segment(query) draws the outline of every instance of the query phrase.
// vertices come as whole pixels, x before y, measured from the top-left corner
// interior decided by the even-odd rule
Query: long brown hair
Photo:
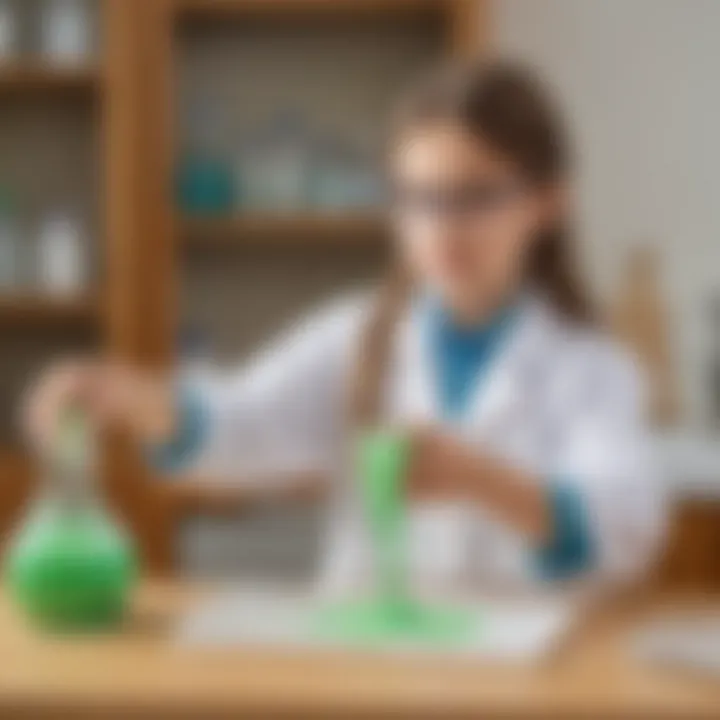
[[[454,122],[472,135],[482,139],[515,163],[528,181],[536,186],[549,186],[562,180],[570,170],[571,160],[564,127],[541,85],[531,73],[519,66],[501,62],[443,67],[425,79],[402,101],[398,111],[396,136],[420,124],[442,121]],[[406,272],[395,266],[378,294],[373,312],[363,333],[351,401],[355,421],[361,426],[375,425],[381,418],[383,387],[395,326],[408,299],[411,284]],[[526,268],[526,282],[549,300],[560,314],[576,322],[588,322],[592,316],[589,304],[579,282],[572,254],[572,238],[568,226],[559,224],[543,229],[533,244]]]

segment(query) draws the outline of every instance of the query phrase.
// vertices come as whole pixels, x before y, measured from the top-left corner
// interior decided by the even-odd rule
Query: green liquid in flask
[[[57,448],[51,461],[48,473],[48,484],[11,542],[5,566],[5,578],[10,594],[20,608],[39,626],[53,631],[83,631],[113,629],[123,620],[135,574],[135,558],[130,539],[109,514],[96,493],[85,425],[76,415],[63,420]]]

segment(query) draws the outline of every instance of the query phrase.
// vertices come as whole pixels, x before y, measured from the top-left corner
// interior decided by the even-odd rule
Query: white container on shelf
[[[268,210],[282,212],[293,212],[305,209],[308,205],[311,162],[311,138],[303,115],[293,110],[284,110],[273,115],[264,127],[252,134],[241,151],[237,166],[237,179],[243,204],[247,208],[255,210]]]
[[[17,52],[18,48],[18,32],[17,9],[14,0],[0,0],[0,62],[5,62],[13,59]]]
[[[64,64],[81,64],[87,61],[91,53],[91,25],[87,0],[45,0],[42,11],[41,30],[42,51],[45,57],[53,63]]]
[[[79,224],[67,215],[57,214],[48,217],[42,224],[38,238],[38,278],[41,292],[59,296],[80,294],[85,289],[86,273],[85,245]]]
[[[328,137],[316,148],[314,168],[313,203],[320,210],[325,212],[371,210],[378,210],[384,202],[383,186],[380,174],[365,155],[348,143],[338,138]]]
[[[16,289],[19,283],[18,270],[19,272],[19,236],[16,224],[10,216],[4,214],[0,216],[0,292],[4,293],[12,291]]]
[[[21,237],[18,224],[17,211],[13,195],[4,188],[0,188],[0,292],[5,293],[15,291],[21,283],[22,278],[21,255]]]
[[[217,376],[217,365],[213,360],[211,343],[208,335],[200,326],[188,325],[181,330],[178,345],[179,364],[178,369],[182,382],[188,383],[193,387],[202,387],[212,382]]]

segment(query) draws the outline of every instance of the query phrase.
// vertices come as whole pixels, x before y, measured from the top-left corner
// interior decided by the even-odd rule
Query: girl
[[[532,583],[556,579],[587,578],[606,584],[639,575],[655,554],[663,522],[660,488],[648,452],[638,371],[631,361],[596,330],[572,266],[567,190],[569,159],[562,128],[535,81],[518,68],[498,64],[442,71],[425,81],[401,108],[390,159],[398,260],[389,280],[372,298],[348,298],[313,316],[232,378],[191,384],[157,380],[136,370],[88,361],[51,369],[30,394],[27,418],[33,438],[45,443],[63,406],[80,402],[97,422],[118,424],[135,433],[156,467],[220,478],[254,477],[304,469],[322,470],[334,479],[324,580],[341,589],[366,581],[372,558],[348,460],[347,440],[357,429],[383,424],[408,430],[413,440],[407,481],[411,575],[416,584],[447,588],[472,582]]]

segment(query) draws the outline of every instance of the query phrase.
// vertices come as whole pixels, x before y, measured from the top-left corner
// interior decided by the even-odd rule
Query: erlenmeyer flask
[[[129,593],[135,573],[135,558],[130,540],[105,507],[97,487],[93,446],[87,426],[82,417],[75,414],[64,417],[56,446],[44,465],[45,478],[38,497],[12,540],[6,560],[6,579],[12,597],[31,619],[43,627],[55,630],[86,630],[111,628],[120,622],[126,610]]]

